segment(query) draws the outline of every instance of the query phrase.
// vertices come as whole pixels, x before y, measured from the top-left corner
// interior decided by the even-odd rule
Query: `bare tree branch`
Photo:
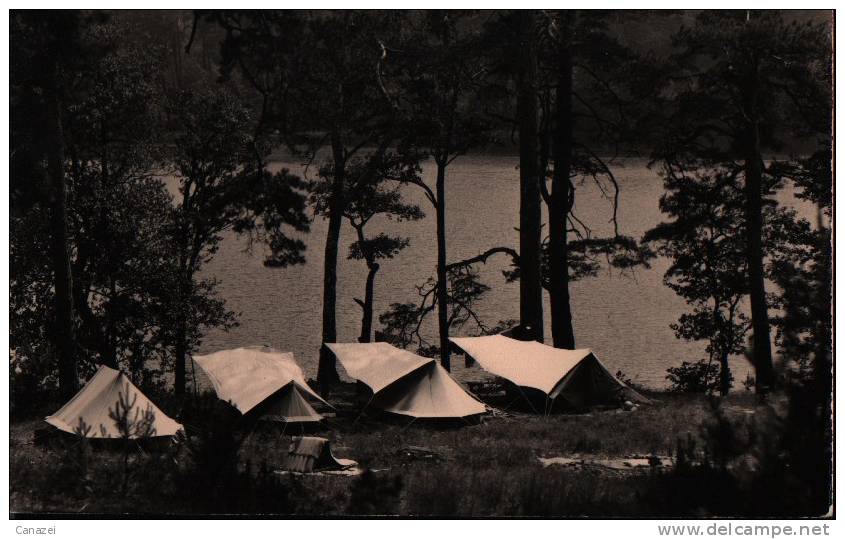
[[[514,249],[506,247],[494,247],[474,257],[446,265],[447,272],[457,268],[469,266],[475,263],[486,263],[488,258],[493,255],[499,253],[508,254],[517,266],[519,261],[519,254]]]

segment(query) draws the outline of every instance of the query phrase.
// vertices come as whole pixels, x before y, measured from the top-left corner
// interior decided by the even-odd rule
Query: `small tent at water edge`
[[[481,414],[486,411],[486,407],[470,395],[432,358],[423,357],[383,342],[369,343],[325,343],[340,361],[349,376],[367,385],[373,394],[369,405],[390,413],[416,418],[437,419],[457,419]]]
[[[289,423],[310,423],[320,421],[323,417],[310,404],[308,398],[331,406],[309,387],[299,366],[290,352],[281,352],[271,348],[256,346],[225,350],[206,355],[197,355],[192,358],[207,375],[220,399],[231,403],[242,415],[255,414],[259,419]]]
[[[509,381],[519,387],[541,392],[549,401],[561,401],[570,406],[578,407],[599,404],[617,404],[622,401],[649,402],[645,398],[612,375],[590,349],[569,350],[556,348],[534,341],[522,341],[499,335],[477,337],[450,338],[451,342],[476,361],[484,370]]]
[[[54,414],[45,418],[46,422],[64,432],[75,434],[83,434],[89,438],[119,438],[123,436],[111,415],[117,411],[121,402],[131,406],[128,411],[132,426],[126,434],[132,439],[173,436],[181,429],[181,425],[166,415],[154,404],[120,371],[101,365],[94,375],[76,395]]]

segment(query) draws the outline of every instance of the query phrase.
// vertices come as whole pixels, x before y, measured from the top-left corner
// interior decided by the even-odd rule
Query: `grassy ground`
[[[330,438],[335,456],[350,458],[375,471],[359,477],[278,475],[271,472],[281,467],[292,434],[262,427],[250,433],[239,452],[239,476],[225,480],[227,493],[201,505],[194,500],[217,488],[221,476],[208,471],[217,464],[192,467],[184,451],[132,453],[125,468],[121,450],[97,450],[86,456],[76,447],[54,449],[32,443],[34,431],[44,425],[40,420],[12,421],[10,449],[10,504],[13,512],[176,513],[213,512],[260,512],[320,515],[375,514],[434,515],[444,516],[535,515],[573,516],[584,515],[622,516],[660,514],[660,509],[647,503],[649,482],[659,470],[616,470],[593,467],[542,466],[537,457],[574,456],[599,458],[674,454],[678,440],[697,435],[710,414],[708,402],[701,396],[668,394],[635,411],[605,410],[579,414],[487,416],[476,424],[450,427],[364,416],[356,422],[350,417],[329,418],[316,434]],[[752,397],[739,393],[727,402],[728,413],[740,416],[754,413]],[[408,446],[426,447],[434,456],[426,458],[409,455]]]

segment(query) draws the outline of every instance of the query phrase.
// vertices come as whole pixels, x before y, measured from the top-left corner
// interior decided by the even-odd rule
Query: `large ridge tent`
[[[255,413],[260,419],[290,423],[304,423],[321,421],[322,417],[308,402],[308,397],[331,406],[307,385],[303,373],[290,352],[282,352],[266,347],[243,347],[238,349],[224,350],[206,355],[197,355],[192,358],[207,375],[220,399],[229,402],[242,414]]]
[[[123,437],[109,412],[117,411],[120,399],[134,405],[129,411],[129,419],[136,422],[136,426],[140,424],[139,420],[148,412],[152,413],[150,428],[141,433],[135,429],[129,433],[129,438],[138,439],[144,434],[148,437],[174,436],[183,426],[169,417],[156,406],[120,371],[101,365],[95,374],[76,395],[54,414],[45,418],[46,422],[64,432],[75,434],[83,434],[89,438],[118,438]],[[83,424],[89,428],[86,433],[79,429]]]
[[[391,413],[418,418],[462,418],[483,413],[487,410],[484,405],[466,392],[434,359],[423,357],[382,342],[370,343],[325,343],[340,361],[349,376],[367,385],[374,392],[370,405]]]
[[[612,375],[590,349],[569,350],[556,348],[534,341],[522,341],[499,335],[477,337],[449,338],[453,343],[471,357],[486,371],[510,381],[517,386],[541,392],[550,400],[562,399],[571,406],[581,406],[608,403],[617,403],[624,400],[647,402],[645,398]]]

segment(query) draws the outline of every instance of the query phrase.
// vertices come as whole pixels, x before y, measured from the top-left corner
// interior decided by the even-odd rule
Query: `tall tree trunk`
[[[107,355],[103,358],[106,365],[114,369],[118,369],[117,352],[117,340],[116,329],[117,323],[114,302],[116,302],[117,292],[116,282],[113,276],[110,276],[110,295],[106,310],[107,314]]]
[[[324,255],[324,271],[322,321],[322,343],[335,343],[337,338],[336,327],[336,294],[338,247],[344,207],[343,196],[345,177],[345,158],[343,145],[339,133],[335,132],[331,138],[333,158],[333,177],[332,190],[329,202],[329,220]],[[321,346],[318,370],[318,382],[324,392],[339,380],[336,368],[336,361],[334,355],[326,347]]]
[[[190,195],[191,185],[184,186],[183,200],[181,208],[184,220],[180,232],[179,289],[179,299],[182,306],[190,304],[191,292],[193,285],[193,272],[190,267],[189,240],[190,231],[186,221],[192,210],[192,200]],[[186,358],[188,351],[188,344],[187,340],[188,328],[187,313],[179,315],[176,320],[174,354],[174,393],[180,395],[186,394]]]
[[[451,367],[450,356],[448,314],[448,283],[446,265],[446,241],[445,218],[445,187],[446,159],[442,159],[437,162],[436,192],[436,225],[437,247],[437,290],[438,316],[438,325],[441,365],[449,372]]]
[[[180,317],[177,323],[176,333],[175,354],[174,383],[174,390],[177,395],[182,395],[186,393],[186,370],[187,348],[187,324],[183,317]]]
[[[542,287],[541,278],[541,196],[539,180],[537,140],[538,130],[537,118],[538,110],[536,91],[537,56],[534,36],[535,26],[535,15],[533,10],[520,11],[520,58],[517,82],[518,86],[517,111],[519,122],[520,166],[520,323],[527,339],[543,341]]]
[[[757,81],[758,73],[756,64],[748,75],[748,86],[745,93],[745,112],[749,119],[746,129],[745,184],[746,252],[748,267],[753,336],[753,357],[756,374],[756,391],[763,394],[774,382],[768,314],[764,278],[764,256],[762,242],[762,179],[763,169],[758,120],[756,116],[758,95]]]
[[[731,385],[731,374],[729,364],[729,360],[727,351],[720,351],[719,355],[720,367],[720,392],[721,396],[728,396]]]
[[[575,342],[572,320],[569,289],[567,229],[567,215],[571,208],[569,201],[572,194],[570,190],[571,161],[573,140],[572,133],[572,53],[567,41],[566,28],[560,27],[560,42],[556,104],[557,112],[554,150],[554,169],[549,208],[549,271],[549,286],[553,345],[557,348],[575,349]]]
[[[731,376],[729,364],[729,345],[733,340],[733,318],[724,319],[720,310],[721,301],[718,297],[714,297],[712,312],[713,333],[710,340],[710,358],[712,362],[713,354],[718,354],[720,369],[720,373],[719,388],[721,396],[728,396],[731,385]]]
[[[47,95],[46,155],[52,194],[50,218],[51,240],[51,259],[54,275],[55,303],[55,344],[58,351],[60,392],[64,398],[71,398],[78,389],[78,379],[74,327],[72,275],[68,242],[67,215],[67,190],[64,169],[65,162],[63,130],[59,100],[58,65],[50,65],[50,86]]]
[[[377,262],[371,261],[367,263],[369,269],[366,282],[364,301],[360,304],[363,311],[362,318],[361,333],[358,340],[362,343],[370,343],[372,338],[373,303],[374,301],[374,281],[377,273],[380,267]]]
[[[109,300],[106,306],[106,354],[101,358],[108,367],[118,369],[116,346],[116,320],[114,302],[116,302],[117,292],[116,282],[113,273],[115,269],[109,268]],[[109,158],[107,148],[108,135],[105,125],[101,126],[100,141],[102,148],[102,153],[100,157],[101,174],[99,176],[101,193],[107,193],[109,188]],[[100,203],[99,213],[100,225],[107,239],[101,247],[107,252],[111,252],[113,248],[109,211],[105,203]]]

